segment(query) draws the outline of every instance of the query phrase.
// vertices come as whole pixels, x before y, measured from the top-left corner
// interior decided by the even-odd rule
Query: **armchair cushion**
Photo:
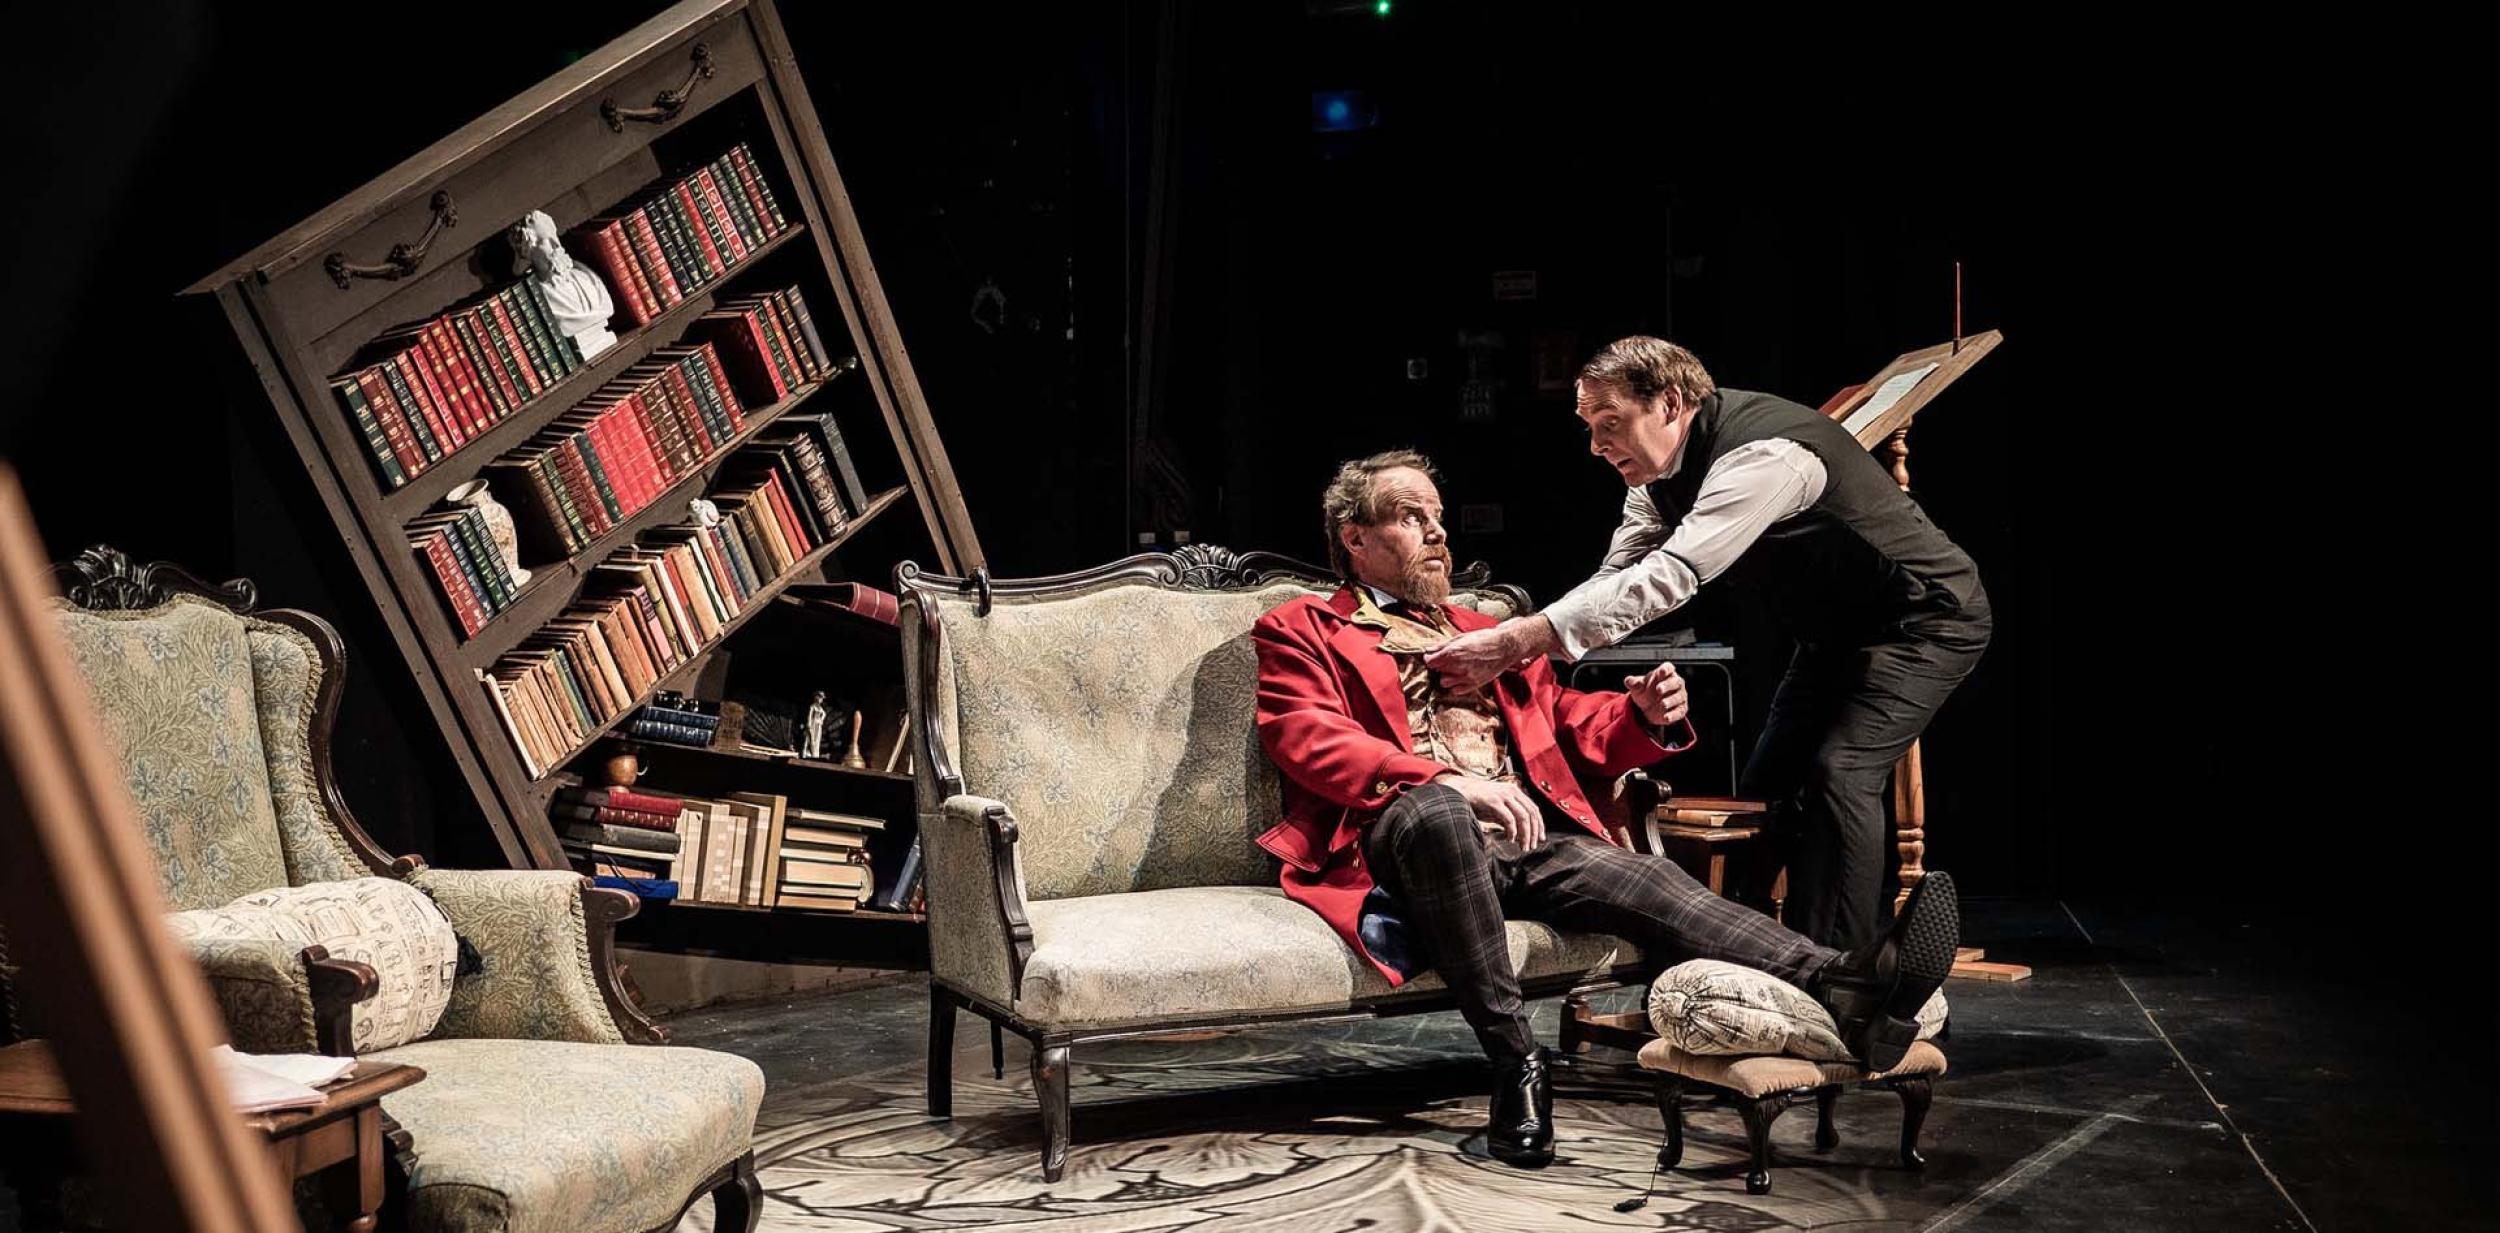
[[[177,910],[212,907],[288,881],[256,708],[252,658],[243,620],[212,603],[186,596],[144,611],[95,613],[64,607],[57,619],[120,760],[170,905]]]
[[[582,895],[586,879],[564,871],[460,871],[419,868],[408,879],[434,899],[479,958],[481,970],[459,976],[438,1029],[440,1036],[621,1043],[624,1037],[602,998],[593,972]]]
[[[1319,916],[1285,898],[1278,887],[1211,886],[1062,899],[1027,904],[1035,940],[1016,1010],[1046,1026],[1099,1026],[1213,1015],[1341,1008],[1391,995],[1391,987],[1373,966],[1358,959]],[[1512,921],[1506,925],[1511,958],[1523,980],[1577,972],[1596,977],[1641,960],[1636,947],[1610,935],[1562,932],[1538,922]],[[1442,989],[1438,973],[1427,973],[1397,988],[1398,995],[1422,996]]]
[[[707,1050],[541,1041],[436,1039],[383,1052],[377,1059],[422,1067],[427,1079],[382,1099],[383,1109],[411,1134],[416,1159],[408,1180],[409,1226],[448,1233],[632,1233],[668,1226],[699,1182],[748,1150],[765,1082],[759,1067],[746,1059]]]
[[[423,891],[391,878],[368,877],[261,891],[218,908],[173,913],[167,920],[177,936],[197,950],[206,943],[268,942],[285,953],[299,983],[302,979],[301,950],[314,944],[325,947],[331,957],[370,964],[379,979],[379,993],[352,1008],[351,1042],[358,1054],[421,1039],[433,1031],[451,999],[458,959],[457,942],[450,920]]]

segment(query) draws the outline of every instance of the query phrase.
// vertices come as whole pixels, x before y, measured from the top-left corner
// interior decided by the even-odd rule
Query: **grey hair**
[[[1341,464],[1323,493],[1324,531],[1331,565],[1342,578],[1353,578],[1352,564],[1342,543],[1340,531],[1346,524],[1373,525],[1381,517],[1376,490],[1376,477],[1383,472],[1400,468],[1417,470],[1438,485],[1442,476],[1428,457],[1414,449],[1394,449]]]

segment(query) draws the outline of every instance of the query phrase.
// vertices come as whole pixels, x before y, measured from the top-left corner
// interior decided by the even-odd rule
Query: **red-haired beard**
[[[1430,547],[1422,550],[1401,569],[1399,590],[1400,598],[1411,604],[1438,605],[1447,599],[1450,588],[1450,555],[1446,547]],[[1432,568],[1436,561],[1440,568]]]

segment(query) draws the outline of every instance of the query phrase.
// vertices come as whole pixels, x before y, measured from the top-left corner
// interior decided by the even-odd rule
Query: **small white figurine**
[[[821,759],[823,755],[823,744],[828,713],[826,705],[827,695],[825,691],[819,690],[814,693],[806,712],[802,756],[811,759]]]
[[[594,358],[617,342],[607,323],[616,311],[610,292],[596,272],[574,260],[564,247],[551,217],[543,211],[533,210],[511,228],[510,237],[518,259],[518,273],[528,276],[543,297],[558,331],[573,339],[585,362]]]

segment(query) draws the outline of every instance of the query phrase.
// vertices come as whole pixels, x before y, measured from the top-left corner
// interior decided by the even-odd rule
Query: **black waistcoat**
[[[1826,471],[1826,485],[1813,507],[1771,526],[1721,579],[1762,595],[1775,619],[1802,642],[1864,644],[1904,635],[1957,645],[1985,643],[1990,623],[1988,602],[1973,561],[1935,526],[1875,459],[1837,422],[1809,408],[1766,394],[1723,389],[1706,397],[1692,420],[1678,472],[1649,485],[1647,490],[1670,532],[1689,511],[1708,471],[1726,453],[1748,443],[1776,437],[1793,441],[1814,453]]]

